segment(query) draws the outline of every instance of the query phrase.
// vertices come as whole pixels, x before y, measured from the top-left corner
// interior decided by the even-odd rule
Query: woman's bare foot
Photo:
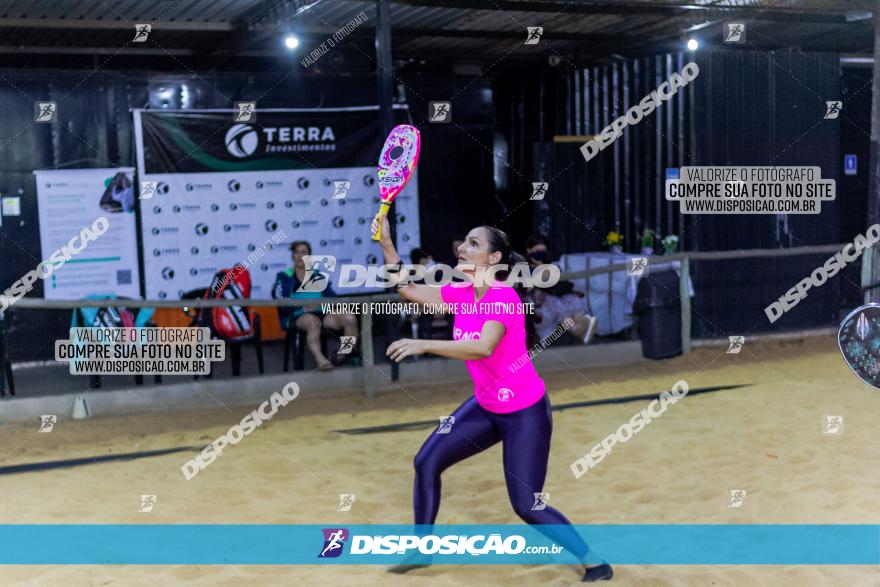
[[[330,362],[325,360],[325,362],[319,364],[317,368],[320,371],[330,371],[334,369],[334,365]]]

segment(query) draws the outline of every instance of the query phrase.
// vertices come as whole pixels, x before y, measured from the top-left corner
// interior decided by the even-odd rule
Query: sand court
[[[874,416],[880,408],[878,393],[851,376],[829,337],[747,345],[741,355],[727,355],[721,347],[701,348],[686,357],[624,369],[600,369],[545,375],[554,404],[663,390],[680,377],[692,387],[752,382],[748,387],[684,398],[578,480],[568,466],[647,403],[637,402],[554,412],[554,435],[546,487],[551,503],[577,524],[807,524],[859,524],[880,522],[880,500],[868,489],[879,483]],[[359,398],[303,398],[281,409],[278,415],[225,453],[189,483],[179,468],[196,450],[134,460],[4,475],[4,523],[193,523],[338,524],[411,522],[412,460],[429,429],[350,436],[333,430],[433,418],[450,412],[469,394],[468,384],[388,392],[372,402]],[[289,585],[331,580],[337,584],[438,585],[497,585],[501,578],[510,583],[568,585],[579,581],[573,566],[436,566],[404,576],[387,575],[379,566],[200,567],[7,567],[6,584],[161,584],[230,585],[242,580],[261,585]],[[201,447],[223,433],[249,411],[244,407],[171,415],[147,415],[79,421],[61,420],[50,434],[38,433],[35,426],[8,425],[0,433],[5,455],[1,466],[182,447]],[[871,584],[872,569],[859,567],[706,567],[620,566],[614,580],[621,585]],[[517,523],[504,487],[500,445],[446,470],[438,523]],[[843,434],[823,434],[824,414],[844,415]],[[350,512],[337,512],[340,492],[358,496]],[[157,495],[154,511],[138,513],[141,494]],[[728,507],[732,488],[747,491],[741,507]]]
[[[568,466],[648,403],[638,402],[554,411],[554,435],[546,485],[551,503],[577,524],[880,524],[880,499],[869,489],[879,484],[874,416],[880,408],[880,396],[849,373],[830,336],[783,342],[746,343],[740,355],[728,355],[723,347],[703,347],[686,356],[659,363],[642,363],[626,369],[597,369],[544,374],[553,404],[661,391],[683,378],[691,388],[724,384],[753,384],[743,388],[685,397],[578,480]],[[181,464],[247,414],[247,408],[233,407],[185,413],[59,422],[51,433],[38,433],[36,426],[8,425],[2,429],[3,466],[184,447],[194,450],[139,459],[4,475],[4,523],[169,524],[195,523],[338,524],[411,523],[412,460],[430,429],[349,436],[333,430],[428,419],[449,413],[470,394],[469,384],[389,391],[372,402],[362,398],[298,398],[188,482],[180,472]],[[436,566],[403,576],[388,575],[380,566],[146,566],[6,567],[5,584],[136,585],[231,585],[244,580],[257,585],[300,585],[329,580],[337,584],[433,585],[576,584],[580,578],[570,566]],[[618,566],[614,581],[619,585],[872,584],[873,569],[853,566],[762,566],[724,567]],[[499,444],[445,471],[438,523],[520,523],[506,498]],[[822,434],[825,414],[843,415],[844,432],[836,435]],[[336,512],[341,492],[358,496],[349,512]],[[158,496],[153,512],[138,512],[142,493]],[[746,491],[741,507],[729,507],[731,489]]]

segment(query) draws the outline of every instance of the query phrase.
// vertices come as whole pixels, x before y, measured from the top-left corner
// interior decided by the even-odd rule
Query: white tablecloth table
[[[597,318],[596,334],[601,335],[619,333],[633,324],[632,306],[635,299],[639,280],[645,275],[671,269],[676,271],[680,276],[680,261],[675,260],[663,263],[649,264],[643,275],[629,275],[626,269],[572,280],[575,290],[585,293],[587,298],[588,311]],[[563,273],[588,270],[618,264],[627,264],[628,259],[644,256],[632,254],[605,252],[587,252],[562,255],[558,263]],[[689,279],[688,285],[690,297],[694,297],[693,282]]]

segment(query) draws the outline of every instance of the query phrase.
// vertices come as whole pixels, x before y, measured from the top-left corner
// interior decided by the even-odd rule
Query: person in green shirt
[[[289,330],[294,327],[307,333],[307,345],[321,371],[332,370],[335,364],[357,353],[337,355],[332,362],[322,353],[320,337],[322,328],[343,332],[345,336],[357,336],[358,326],[355,316],[351,314],[324,314],[320,305],[306,306],[283,306],[278,308],[282,328]],[[293,267],[278,273],[272,291],[272,298],[277,299],[303,299],[336,296],[329,284],[321,291],[298,291],[304,281],[330,278],[315,269],[306,267],[304,257],[312,254],[311,245],[306,241],[299,240],[291,244]]]

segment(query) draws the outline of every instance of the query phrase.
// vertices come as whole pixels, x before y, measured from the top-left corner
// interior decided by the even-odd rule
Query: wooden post
[[[682,352],[688,354],[691,350],[691,302],[689,292],[689,260],[686,256],[681,260],[679,289],[680,291],[681,315],[681,330]]]
[[[375,382],[372,371],[375,369],[372,329],[372,314],[371,309],[372,303],[368,301],[363,305],[364,309],[361,318],[361,331],[362,377],[364,393],[368,399],[375,399]]]
[[[871,118],[869,176],[869,186],[867,206],[867,223],[869,227],[880,222],[880,10],[875,7],[873,12],[874,34],[874,61],[872,77],[872,105]],[[869,255],[870,249],[865,249],[862,261],[863,270],[862,275],[862,288],[880,283],[880,255]],[[876,302],[880,301],[880,288],[874,287],[863,292],[865,303]]]

